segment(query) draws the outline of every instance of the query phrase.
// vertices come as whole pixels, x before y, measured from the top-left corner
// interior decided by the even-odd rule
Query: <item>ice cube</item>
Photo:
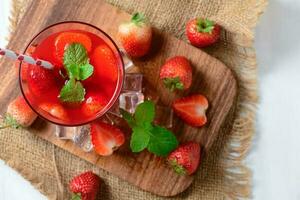
[[[142,90],[143,74],[137,73],[129,73],[125,74],[125,77],[123,86],[122,91],[126,92],[131,91],[137,92],[141,92]]]
[[[131,91],[130,92],[126,92],[122,93],[121,94],[119,97],[119,107],[131,113],[134,113],[136,108],[138,104],[142,103],[144,101],[144,97],[143,93],[139,92],[135,92]]]
[[[75,128],[75,131],[72,139],[75,145],[76,145],[82,149],[82,150],[86,152],[90,152],[93,148],[93,146],[91,142],[90,133],[90,126],[88,125],[83,125],[85,126],[80,126]]]
[[[74,132],[76,127],[70,127],[60,126],[56,125],[55,128],[55,134],[59,139],[68,140],[73,138]]]
[[[166,128],[172,128],[173,124],[173,112],[172,108],[165,106],[156,105],[155,109],[156,111],[154,122],[154,124],[162,126]]]

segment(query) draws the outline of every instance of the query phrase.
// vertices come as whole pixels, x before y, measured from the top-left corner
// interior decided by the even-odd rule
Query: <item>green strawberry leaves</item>
[[[131,150],[134,152],[139,152],[147,148],[149,152],[153,153],[158,156],[166,156],[173,150],[178,146],[178,142],[176,138],[172,132],[162,127],[152,124],[155,116],[155,107],[153,102],[149,101],[145,101],[137,106],[135,113],[132,115],[126,111],[122,109],[121,110],[122,117],[124,118],[132,129],[132,134],[130,144]]]
[[[83,86],[80,81],[85,80],[92,75],[94,71],[94,68],[91,64],[90,66],[87,52],[84,46],[79,43],[71,43],[67,48],[64,53],[64,66],[67,72],[69,80],[65,84],[63,88],[61,89],[59,97],[62,102],[67,102],[76,103],[84,101],[85,91]]]
[[[4,129],[10,127],[17,129],[21,127],[22,127],[17,121],[17,120],[13,118],[10,114],[5,114],[5,116],[3,118],[3,123],[4,124],[0,125],[0,129]],[[1,115],[0,118],[1,119],[2,119]]]
[[[197,20],[197,30],[198,32],[207,33],[211,34],[214,28],[215,23],[212,21],[208,19],[204,19],[200,18],[198,19]]]
[[[143,24],[144,22],[145,24],[146,19],[144,15],[141,13],[136,12],[136,13],[133,14],[131,20],[131,22],[137,25],[138,26]]]
[[[170,90],[172,93],[175,89],[182,90],[184,89],[184,86],[179,77],[174,77],[176,78],[164,78],[163,81],[166,88],[170,89]]]

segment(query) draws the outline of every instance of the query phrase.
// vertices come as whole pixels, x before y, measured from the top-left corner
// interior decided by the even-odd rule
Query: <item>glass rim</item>
[[[105,107],[104,106],[105,110],[103,109],[99,112],[91,119],[81,123],[77,123],[67,124],[57,122],[47,118],[41,114],[32,106],[30,102],[27,98],[23,89],[21,77],[21,69],[23,61],[20,62],[19,67],[19,86],[22,94],[25,100],[28,105],[37,115],[43,119],[56,125],[65,126],[69,127],[82,126],[90,123],[98,119],[107,113],[109,110],[115,103],[120,95],[124,82],[125,69],[122,54],[119,48],[112,38],[105,32],[101,29],[93,25],[86,22],[79,21],[73,20],[69,20],[71,21],[64,21],[55,23],[48,26],[47,26],[40,31],[36,34],[33,37],[28,43],[25,48],[23,52],[23,54],[25,54],[28,48],[37,37],[42,33],[52,27],[63,24],[72,23],[84,25],[91,27],[102,33],[112,44],[116,49],[122,66],[117,68],[120,68],[122,78],[119,79],[116,85],[116,88],[112,97]]]

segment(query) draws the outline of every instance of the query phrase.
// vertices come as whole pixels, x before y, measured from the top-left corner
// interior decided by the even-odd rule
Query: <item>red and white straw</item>
[[[27,55],[19,54],[13,51],[6,49],[0,48],[0,55],[2,55],[10,58],[14,60],[24,61],[24,62],[35,65],[45,67],[43,68],[52,69],[55,67],[50,62],[43,60],[38,59],[34,59],[33,57]]]

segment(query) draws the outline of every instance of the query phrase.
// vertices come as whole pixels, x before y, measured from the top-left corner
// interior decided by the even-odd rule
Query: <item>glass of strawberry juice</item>
[[[36,58],[47,60],[56,66],[52,69],[46,69],[42,67],[28,64],[21,62],[20,66],[19,77],[21,90],[29,106],[41,117],[57,125],[66,126],[79,126],[87,124],[104,115],[113,105],[120,95],[124,77],[124,65],[122,55],[117,46],[110,36],[95,26],[81,22],[63,22],[49,26],[36,35],[27,46],[24,53]]]

